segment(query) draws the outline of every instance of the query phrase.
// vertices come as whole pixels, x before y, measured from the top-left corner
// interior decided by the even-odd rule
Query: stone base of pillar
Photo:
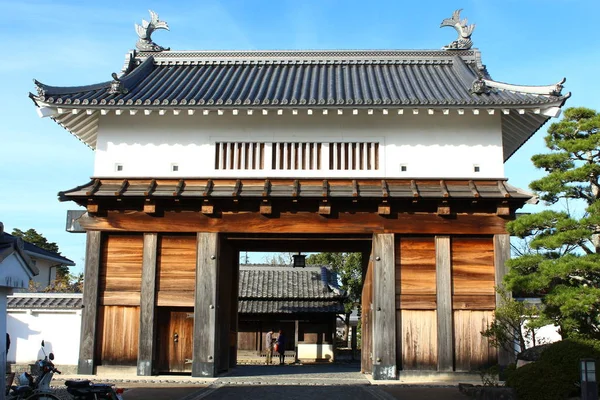
[[[395,365],[373,365],[372,376],[374,380],[398,380],[397,374],[397,370]]]

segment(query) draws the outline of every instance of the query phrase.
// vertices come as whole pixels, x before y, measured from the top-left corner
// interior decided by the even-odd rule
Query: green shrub
[[[540,357],[539,361],[524,366],[509,374],[506,384],[514,388],[520,400],[562,400],[571,396],[579,396],[580,388],[579,360],[583,358],[593,358],[600,366],[600,341],[575,339],[571,339],[554,343],[547,347]]]

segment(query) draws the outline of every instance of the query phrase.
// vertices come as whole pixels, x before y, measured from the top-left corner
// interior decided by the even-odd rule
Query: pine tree
[[[545,139],[549,153],[532,156],[533,165],[547,172],[545,176],[531,183],[530,187],[550,206],[566,199],[569,205],[568,211],[557,211],[550,209],[539,213],[521,217],[506,226],[510,233],[528,241],[530,251],[509,261],[510,270],[505,281],[508,288],[518,293],[543,295],[544,314],[558,326],[563,337],[583,336],[600,339],[600,114],[593,110],[585,108],[568,108],[560,122],[552,124]],[[570,211],[573,205],[585,210],[580,217]]]

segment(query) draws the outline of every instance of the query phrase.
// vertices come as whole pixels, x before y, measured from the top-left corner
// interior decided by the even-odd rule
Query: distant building
[[[69,267],[77,265],[73,261],[57,253],[43,249],[29,242],[23,241],[23,251],[31,260],[33,264],[38,269],[39,273],[31,278],[31,280],[42,288],[49,286],[56,278],[57,267],[64,266]],[[6,238],[18,239],[16,237],[5,232],[4,234]]]

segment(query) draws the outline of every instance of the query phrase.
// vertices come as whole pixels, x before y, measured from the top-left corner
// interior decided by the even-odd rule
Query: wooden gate
[[[174,373],[179,372],[187,372],[191,373],[193,348],[193,331],[194,313],[193,308],[167,308],[159,307],[158,316],[158,341],[157,345],[158,361],[158,371]]]

